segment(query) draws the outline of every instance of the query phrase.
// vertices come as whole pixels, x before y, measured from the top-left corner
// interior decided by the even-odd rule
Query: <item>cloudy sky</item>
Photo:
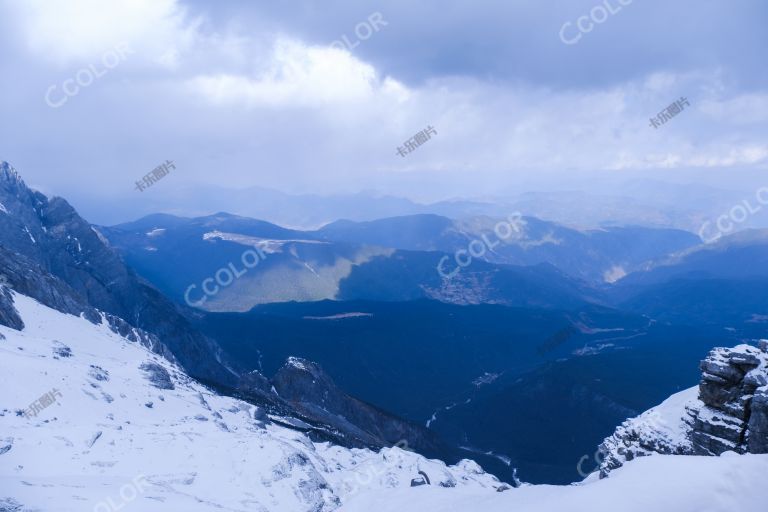
[[[168,158],[178,169],[147,193],[162,193],[162,187],[271,187],[290,192],[337,193],[373,189],[421,200],[488,194],[506,194],[525,186],[640,176],[720,182],[768,173],[768,2],[757,0],[446,0],[368,2],[363,0],[0,0],[0,112],[0,160],[9,160],[31,184],[45,192],[71,197],[87,208],[89,200],[130,202],[138,195],[133,183]],[[683,96],[691,106],[656,130],[650,126],[650,118]],[[428,125],[438,134],[405,158],[397,154],[398,146]]]

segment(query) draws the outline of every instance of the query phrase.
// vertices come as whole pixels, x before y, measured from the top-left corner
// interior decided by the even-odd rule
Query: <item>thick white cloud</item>
[[[187,82],[187,88],[216,104],[242,104],[247,106],[298,107],[317,106],[340,103],[357,103],[371,100],[380,95],[390,96],[404,101],[408,96],[408,90],[391,78],[380,79],[374,67],[357,59],[347,51],[330,47],[307,46],[298,41],[282,38],[275,41],[273,50],[260,69],[251,75],[223,73],[210,75],[206,74],[195,77]]]
[[[145,60],[170,67],[176,66],[180,52],[189,48],[198,36],[198,20],[189,20],[184,10],[176,0],[25,0],[18,2],[10,2],[5,5],[6,13],[12,17],[16,29],[20,31],[27,47],[40,57],[60,65],[97,59],[115,45],[124,43],[142,55]]]

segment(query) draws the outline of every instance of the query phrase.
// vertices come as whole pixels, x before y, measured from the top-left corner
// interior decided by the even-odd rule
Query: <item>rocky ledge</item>
[[[762,340],[759,348],[744,345],[731,349],[720,348],[713,350],[701,364],[702,378],[699,388],[699,398],[703,405],[697,409],[689,408],[687,422],[691,429],[692,452],[697,455],[718,455],[726,451],[734,451],[740,453],[768,453],[768,340]]]
[[[757,347],[742,345],[732,348],[715,348],[701,363],[702,378],[698,387],[675,395],[662,404],[635,418],[625,421],[600,447],[603,458],[599,475],[604,478],[612,470],[637,457],[660,453],[665,454],[717,456],[726,452],[768,454],[768,340],[760,340]]]

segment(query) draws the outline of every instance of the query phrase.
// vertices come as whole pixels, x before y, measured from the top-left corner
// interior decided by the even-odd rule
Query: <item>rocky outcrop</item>
[[[713,350],[701,364],[702,374],[699,397],[703,405],[699,409],[690,408],[687,421],[691,428],[692,453],[700,455],[718,455],[726,451],[734,451],[740,453],[765,453],[768,411],[765,399],[768,392],[768,354],[760,349],[748,346],[740,346],[733,349],[721,348]]]
[[[14,306],[12,296],[8,288],[0,284],[0,324],[19,330],[24,329],[24,323],[15,307]]]
[[[637,457],[654,454],[705,455],[716,456],[728,452],[761,454],[768,453],[768,340],[760,340],[758,347],[742,345],[732,348],[715,348],[700,365],[702,376],[699,386],[675,395],[661,405],[625,422],[601,445],[600,450],[604,457],[600,469],[601,477],[607,476],[610,471]]]
[[[238,377],[223,360],[222,352],[216,343],[199,332],[184,315],[183,311],[154,288],[141,280],[123,262],[119,255],[91,225],[79,216],[73,207],[62,198],[51,198],[28,188],[17,172],[7,162],[0,162],[0,272],[12,288],[62,312],[84,316],[95,323],[103,318],[96,310],[112,315],[110,324],[122,334],[127,333],[154,345],[159,352],[166,346],[189,374],[206,381],[234,386]],[[5,325],[17,328],[7,304],[0,304],[0,319]],[[139,331],[149,334],[155,339],[137,335]]]

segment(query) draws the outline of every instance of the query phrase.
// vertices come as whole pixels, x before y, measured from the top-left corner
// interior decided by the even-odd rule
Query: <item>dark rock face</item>
[[[253,395],[258,395],[271,401],[277,397],[271,392],[272,386],[270,382],[267,378],[257,371],[252,371],[241,376],[238,387],[242,390],[246,390]]]
[[[69,314],[82,315],[94,322],[102,321],[98,310],[114,316],[107,319],[114,329],[131,334],[160,352],[173,353],[176,359],[192,376],[233,386],[238,378],[226,365],[218,345],[197,331],[177,307],[151,286],[139,280],[98,232],[80,216],[63,198],[49,199],[41,193],[30,190],[12,167],[5,162],[0,162],[0,202],[6,211],[0,211],[0,273],[6,276],[10,286],[50,307]],[[13,318],[12,309],[0,299],[0,322],[18,329],[18,320]]]
[[[244,374],[239,381],[238,392],[252,401],[256,401],[275,414],[292,414],[305,423],[308,431],[321,432],[329,441],[349,447],[376,449],[391,446],[409,447],[424,454],[436,453],[445,448],[433,432],[419,425],[407,421],[344,393],[317,364],[303,359],[289,358],[271,381],[257,371]]]
[[[768,392],[764,389],[755,394],[751,406],[751,414],[748,425],[747,440],[747,449],[749,453],[768,453]]]
[[[13,303],[12,297],[7,288],[3,287],[0,287],[0,324],[13,328],[13,329],[20,330],[24,328],[24,324]]]
[[[702,374],[699,397],[704,406],[690,412],[687,421],[691,427],[690,437],[693,445],[693,453],[699,455],[717,455],[729,450],[741,453],[768,453],[768,402],[768,354],[755,347],[741,346],[734,349],[720,348],[713,350],[701,364]]]

